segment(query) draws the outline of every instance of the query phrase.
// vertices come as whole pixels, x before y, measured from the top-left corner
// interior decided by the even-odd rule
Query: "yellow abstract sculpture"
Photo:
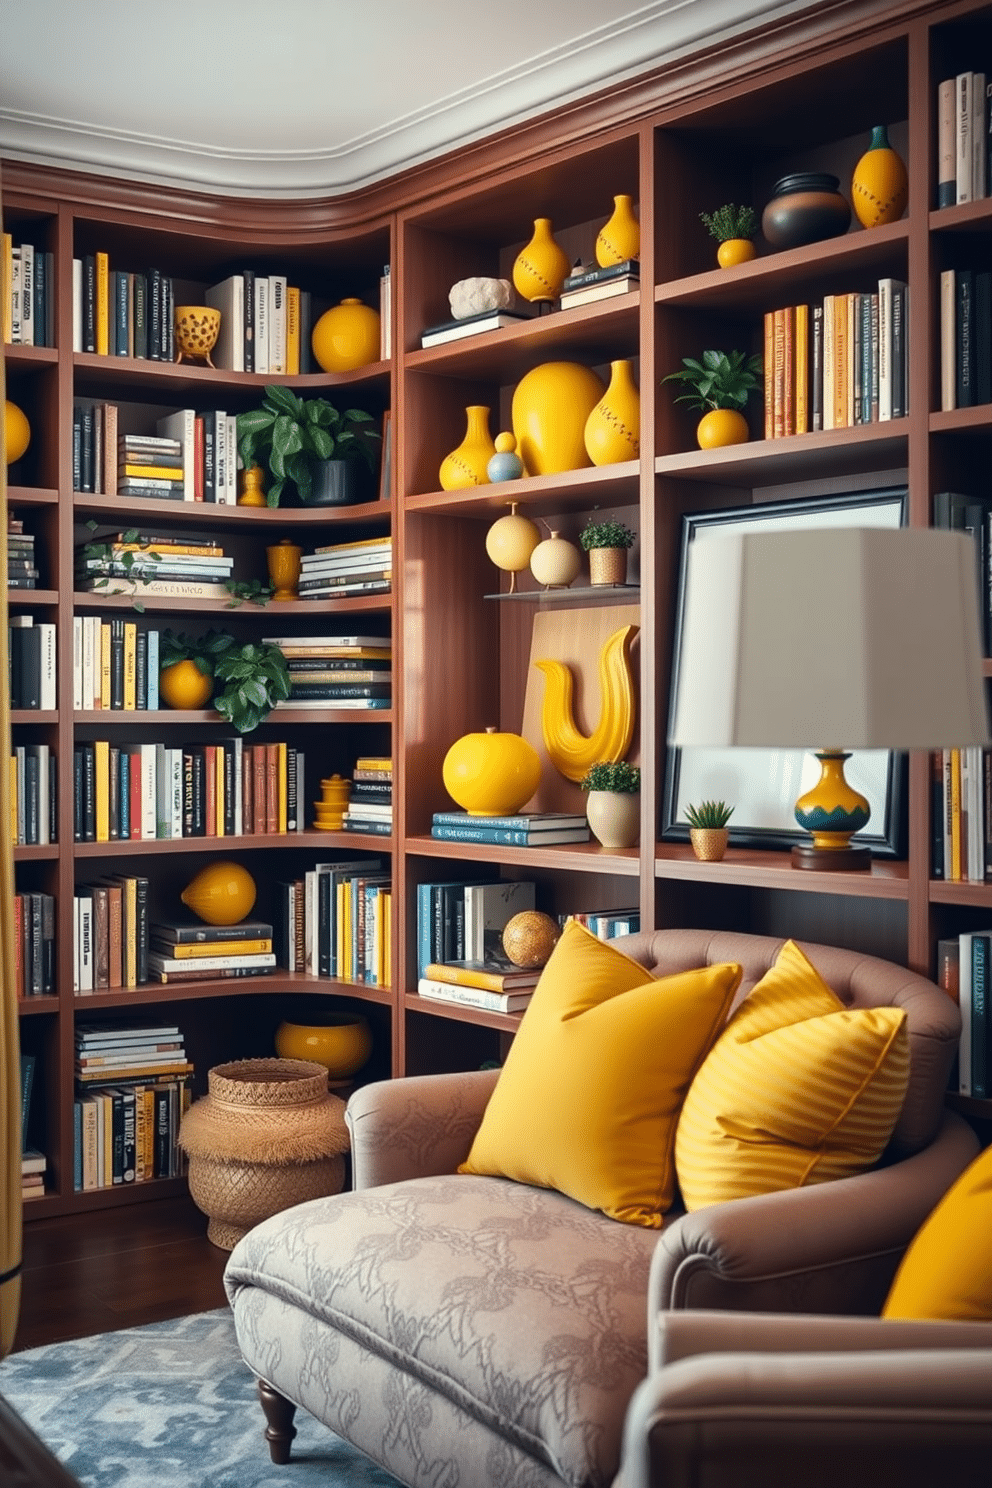
[[[618,761],[626,756],[633,738],[635,715],[634,681],[629,650],[639,627],[627,625],[615,632],[604,644],[600,655],[599,670],[601,701],[599,719],[592,734],[587,737],[577,728],[573,714],[573,679],[571,669],[564,663],[552,660],[539,660],[533,664],[544,673],[546,680],[541,719],[543,739],[549,758],[560,774],[575,782],[582,780],[593,763]]]

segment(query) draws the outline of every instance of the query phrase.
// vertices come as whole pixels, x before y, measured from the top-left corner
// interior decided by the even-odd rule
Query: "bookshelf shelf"
[[[660,879],[693,880],[712,883],[729,883],[805,893],[824,893],[868,899],[881,898],[905,901],[908,897],[908,864],[898,861],[874,860],[870,871],[855,873],[824,873],[793,869],[789,852],[729,848],[724,858],[718,862],[702,862],[695,859],[689,847],[666,843],[658,846],[655,859],[655,875]]]

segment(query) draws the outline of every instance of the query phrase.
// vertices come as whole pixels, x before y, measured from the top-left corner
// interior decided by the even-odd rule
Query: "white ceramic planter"
[[[609,848],[624,848],[636,845],[639,837],[639,793],[619,793],[593,790],[588,793],[586,814],[592,833],[603,846]]]

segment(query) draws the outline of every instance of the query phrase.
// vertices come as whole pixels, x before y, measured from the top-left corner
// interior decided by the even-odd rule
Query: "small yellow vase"
[[[744,238],[735,238],[722,241],[717,249],[717,260],[720,268],[729,268],[753,260],[757,254],[757,250],[752,240]]]
[[[442,775],[445,788],[455,801],[470,815],[502,815],[518,812],[535,791],[540,781],[541,759],[531,744],[520,735],[491,728],[483,732],[470,733],[457,740],[449,749],[443,762]]]
[[[614,199],[614,212],[596,237],[595,254],[598,264],[603,267],[639,258],[640,240],[639,223],[633,208],[633,201],[631,195],[616,195]]]
[[[488,462],[496,452],[494,443],[489,431],[489,408],[480,404],[466,407],[467,425],[466,434],[461,444],[448,454],[442,462],[439,472],[439,482],[441,490],[453,490],[490,483],[487,471]]]
[[[242,489],[237,502],[239,506],[258,507],[267,507],[263,486],[264,472],[261,466],[253,465],[241,473]]]
[[[640,405],[639,392],[633,377],[632,363],[628,360],[618,360],[611,363],[611,381],[603,397],[591,411],[584,428],[584,444],[593,466],[600,466],[636,459],[639,455],[639,421]]]
[[[298,598],[297,586],[301,567],[302,548],[293,544],[287,537],[278,544],[266,548],[267,563],[270,580],[274,586],[273,601],[292,601]]]
[[[325,312],[314,326],[311,338],[313,354],[319,366],[326,372],[344,372],[364,366],[379,359],[380,345],[380,317],[377,311],[365,305],[356,296],[342,299],[339,305]]]
[[[567,255],[553,237],[551,218],[539,218],[534,221],[534,232],[530,241],[515,259],[512,272],[513,284],[523,298],[532,302],[550,302],[556,298],[570,269],[570,262]]]
[[[820,777],[814,786],[796,801],[794,809],[795,818],[802,827],[813,834],[814,847],[824,849],[847,849],[852,835],[866,826],[870,816],[870,805],[866,798],[849,785],[844,775],[844,762],[851,756],[843,750],[826,749],[814,752],[821,769]]]
[[[606,390],[601,378],[590,368],[579,363],[562,361],[543,363],[527,372],[514,390],[511,407],[512,427],[517,440],[517,450],[529,476],[555,473],[588,466],[590,462],[584,439],[586,420]]]
[[[282,1058],[309,1061],[325,1066],[331,1079],[340,1080],[357,1073],[369,1059],[372,1051],[372,1034],[367,1020],[361,1014],[345,1013],[323,1013],[319,1022],[309,1025],[283,1021],[276,1030],[275,1041],[276,1052]]]
[[[742,413],[733,409],[713,409],[704,415],[697,426],[697,441],[701,449],[709,449],[747,442],[749,438],[749,430],[747,422]]]
[[[858,161],[852,177],[851,200],[856,215],[863,226],[869,229],[900,220],[906,207],[908,198],[908,181],[906,168],[900,156],[889,144],[885,126],[875,126],[873,130],[868,148]]]
[[[29,421],[21,409],[9,400],[5,400],[5,458],[7,466],[14,463],[27,451],[31,434]]]
[[[211,862],[201,869],[181,893],[181,901],[199,918],[209,924],[220,926],[236,925],[252,911],[256,897],[256,886],[250,874],[236,861]]]
[[[161,671],[159,679],[159,695],[168,707],[176,709],[203,709],[211,697],[214,687],[213,679],[200,671],[193,660],[187,658],[174,663]]]

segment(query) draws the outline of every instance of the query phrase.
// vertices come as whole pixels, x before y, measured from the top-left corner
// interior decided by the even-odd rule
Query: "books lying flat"
[[[300,709],[304,708],[311,709],[340,710],[345,709],[369,709],[376,710],[389,709],[392,705],[391,698],[292,698],[284,700],[277,700],[274,705],[274,710]]]
[[[465,1006],[492,1012],[509,1013],[520,1011],[526,1008],[533,994],[532,988],[502,993],[448,983],[421,977],[418,981],[418,994],[430,1000]]]
[[[537,847],[590,841],[590,831],[588,825],[554,830],[529,831],[525,829],[513,829],[481,827],[470,824],[462,826],[452,826],[433,824],[431,834],[433,838],[441,840],[500,845]]]
[[[491,330],[519,324],[533,318],[533,311],[518,311],[505,309],[489,310],[457,320],[448,321],[425,329],[421,337],[421,347],[425,348]]]
[[[273,967],[276,963],[276,958],[273,952],[261,954],[231,954],[216,956],[205,956],[197,960],[197,970],[201,972],[231,970],[246,967]],[[149,969],[157,973],[168,972],[189,971],[190,967],[185,960],[150,951],[149,956]]]
[[[566,293],[595,284],[600,284],[624,278],[639,280],[640,263],[638,259],[629,259],[613,264],[585,269],[575,270],[567,276],[562,285],[562,293]]]
[[[559,300],[561,309],[623,295],[639,287],[639,279],[635,276],[627,276],[596,283],[591,283],[572,290],[562,290]]]
[[[98,591],[104,595],[124,594],[134,596],[137,591],[135,585],[140,583],[140,597],[176,597],[196,599],[214,598],[219,599],[230,599],[230,592],[225,583],[206,580],[156,579],[133,581],[110,578],[91,578],[84,581],[80,587],[85,591]]]
[[[532,989],[537,983],[541,974],[541,968],[527,968],[516,965],[502,956],[493,955],[477,960],[467,959],[428,963],[424,968],[423,974],[426,979],[442,982],[452,985],[496,992],[505,992]]]
[[[152,934],[161,940],[167,940],[176,944],[204,944],[235,940],[242,941],[273,937],[273,925],[268,922],[243,920],[237,924],[229,926],[213,926],[202,923],[179,923],[153,922],[150,928]]]
[[[464,811],[442,811],[433,813],[433,824],[444,826],[457,826],[481,828],[498,828],[527,831],[531,833],[547,830],[557,830],[588,826],[587,819],[583,813],[554,813],[526,812],[504,815],[482,815],[470,814]]]

